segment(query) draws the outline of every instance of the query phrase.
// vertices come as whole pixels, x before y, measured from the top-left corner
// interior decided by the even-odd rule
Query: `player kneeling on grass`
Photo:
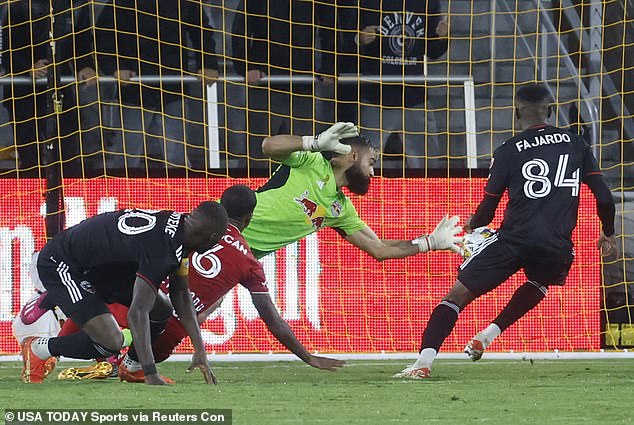
[[[542,85],[530,84],[520,89],[516,96],[516,114],[523,132],[508,140],[495,150],[484,197],[477,209],[464,226],[466,232],[490,224],[503,194],[508,189],[509,200],[500,230],[487,238],[461,265],[457,280],[447,296],[434,308],[423,335],[418,361],[393,377],[418,379],[430,377],[431,367],[440,347],[455,325],[459,312],[476,298],[493,290],[522,268],[529,280],[518,288],[507,305],[489,327],[475,336],[464,351],[475,361],[480,358],[484,350],[497,336],[538,304],[545,296],[549,285],[563,285],[574,259],[572,232],[577,223],[580,182],[584,182],[591,190],[596,199],[598,215],[602,225],[598,246],[604,256],[611,254],[616,248],[614,223],[615,207],[613,198],[603,178],[590,148],[580,136],[545,123],[551,112],[549,92]]]
[[[283,345],[309,365],[319,369],[334,371],[344,365],[343,361],[313,355],[299,342],[288,324],[282,319],[273,303],[265,283],[266,279],[262,265],[253,255],[241,232],[249,223],[256,205],[256,194],[245,185],[237,185],[227,188],[221,198],[221,203],[225,208],[229,217],[229,225],[226,234],[217,245],[203,253],[193,253],[190,258],[189,267],[189,286],[192,296],[196,301],[199,323],[203,322],[214,309],[218,307],[225,294],[239,283],[250,291],[254,305],[270,331]],[[153,344],[153,351],[156,362],[160,362],[168,358],[174,350],[187,335],[181,323],[174,316],[168,323],[165,331]],[[123,380],[133,382],[143,382],[144,378],[143,370],[139,362],[127,355],[119,366],[119,377]]]
[[[41,383],[45,376],[46,359],[55,356],[84,359],[105,358],[118,354],[124,344],[123,332],[106,306],[106,298],[129,306],[128,321],[134,340],[132,349],[137,353],[148,384],[161,385],[166,383],[157,373],[151,346],[151,337],[160,334],[171,316],[173,305],[195,349],[191,367],[200,367],[208,384],[216,381],[209,367],[186,278],[179,275],[181,261],[194,251],[205,252],[216,244],[227,228],[227,213],[217,202],[204,202],[189,214],[182,214],[172,211],[124,210],[97,215],[58,234],[44,246],[37,260],[37,272],[47,292],[47,302],[57,306],[81,328],[81,332],[72,335],[50,338],[27,337],[22,346],[23,365],[22,381],[32,383]],[[171,305],[157,288],[167,277],[171,279],[170,293]],[[92,274],[103,277],[93,279]]]

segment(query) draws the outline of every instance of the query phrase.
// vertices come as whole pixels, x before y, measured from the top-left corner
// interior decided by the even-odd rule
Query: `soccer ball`
[[[484,226],[474,229],[472,233],[469,233],[464,236],[462,243],[462,255],[465,260],[471,257],[484,243],[487,239],[495,235],[496,231],[493,229]]]

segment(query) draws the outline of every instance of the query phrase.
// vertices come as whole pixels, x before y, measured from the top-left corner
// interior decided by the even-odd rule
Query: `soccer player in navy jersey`
[[[143,368],[147,384],[162,385],[166,382],[158,375],[151,349],[151,339],[162,332],[171,315],[173,306],[195,349],[191,367],[199,367],[208,383],[216,382],[209,366],[181,261],[192,252],[204,252],[213,247],[226,232],[228,220],[226,210],[217,202],[203,202],[188,215],[176,212],[132,209],[101,214],[88,219],[58,234],[44,246],[37,260],[38,274],[48,293],[47,302],[57,306],[81,328],[81,332],[71,335],[53,338],[27,338],[22,345],[23,366],[22,377],[23,382],[42,383],[45,375],[45,363],[48,358],[61,355],[79,359],[106,358],[118,353],[125,342],[120,328],[106,306],[105,299],[129,306],[128,320],[134,341],[133,347]],[[95,285],[88,279],[97,269],[106,274],[111,269],[115,278]],[[171,283],[168,302],[158,289],[161,284],[169,275]]]
[[[598,245],[603,255],[610,255],[616,248],[614,224],[615,207],[614,201],[590,148],[582,138],[566,130],[549,125],[546,121],[551,114],[550,95],[547,89],[539,84],[530,84],[519,89],[516,95],[516,116],[523,131],[507,141],[495,150],[484,197],[476,211],[467,221],[464,228],[467,232],[490,223],[504,192],[508,191],[509,200],[501,227],[495,235],[488,238],[460,267],[457,280],[451,290],[433,311],[423,335],[419,358],[414,364],[393,377],[420,379],[430,377],[432,364],[443,342],[453,329],[461,310],[478,297],[493,290],[522,268],[529,280],[518,288],[507,305],[489,327],[475,337],[464,349],[473,360],[479,359],[487,345],[497,336],[538,304],[546,296],[548,285],[563,285],[570,269],[574,256],[571,234],[577,223],[580,182],[586,183],[596,199],[598,216],[603,226]]]

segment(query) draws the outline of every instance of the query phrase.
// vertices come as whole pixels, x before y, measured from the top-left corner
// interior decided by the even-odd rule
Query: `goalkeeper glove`
[[[340,143],[341,138],[342,139],[358,136],[359,132],[357,126],[349,122],[338,122],[320,134],[315,136],[303,136],[302,139],[304,151],[312,151],[316,152],[327,151],[331,151],[340,154],[347,154],[351,152],[351,146]]]
[[[412,241],[413,244],[417,244],[421,253],[433,250],[451,250],[457,253],[462,253],[459,244],[462,238],[455,236],[463,230],[456,224],[459,222],[459,216],[454,216],[450,218],[446,215],[442,219],[437,225],[435,229],[431,234],[422,236]]]

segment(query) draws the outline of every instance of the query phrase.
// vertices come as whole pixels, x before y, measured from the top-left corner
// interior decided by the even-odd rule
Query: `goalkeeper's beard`
[[[345,174],[348,182],[347,186],[350,191],[355,194],[360,195],[364,195],[368,192],[370,183],[370,176],[365,175],[365,174],[358,165],[355,164],[346,170]]]

